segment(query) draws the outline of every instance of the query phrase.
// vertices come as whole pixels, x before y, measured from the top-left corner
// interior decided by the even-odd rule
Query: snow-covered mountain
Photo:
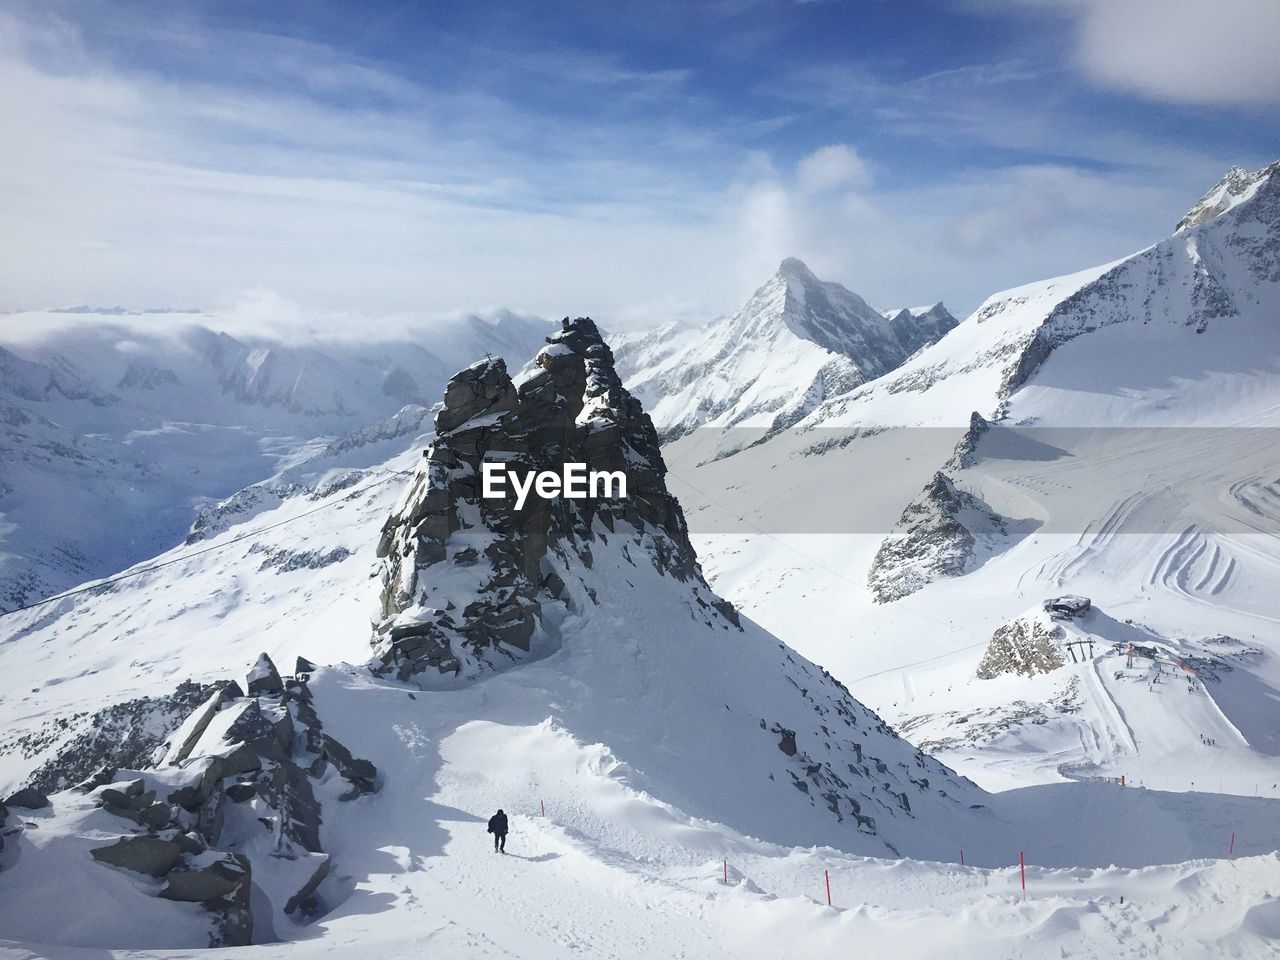
[[[887,373],[955,326],[956,321],[940,303],[929,308],[881,313],[838,283],[820,281],[799,259],[789,258],[737,313],[697,329],[672,323],[651,331],[625,333],[614,338],[620,372],[629,389],[644,403],[664,439],[679,437],[700,426],[753,428],[767,434],[796,424],[821,403]]]
[[[591,320],[565,321],[519,377],[509,377],[535,330],[461,329],[444,344],[289,348],[209,333],[139,332],[5,337],[4,407],[16,467],[4,463],[20,531],[43,489],[59,522],[146,525],[128,512],[126,450],[149,450],[158,476],[136,480],[138,504],[185,504],[156,557],[139,545],[122,577],[0,621],[0,957],[76,956],[110,947],[146,950],[276,942],[272,955],[644,955],[772,957],[804,944],[924,956],[1105,955],[1116,948],[1199,957],[1268,955],[1277,929],[1280,646],[1275,642],[1280,381],[1280,185],[1272,169],[1226,177],[1166,240],[1117,263],[996,294],[958,326],[939,308],[879,312],[789,260],[741,313],[706,328],[624,336],[618,362]],[[629,495],[515,503],[480,496],[482,463],[555,472],[567,461],[629,475]],[[483,821],[499,805],[512,816],[511,856],[495,862]],[[722,429],[751,426],[755,440],[724,458]],[[666,410],[656,427],[640,401],[646,391]],[[1026,851],[1029,900],[1020,898],[1019,851]]]
[[[1280,694],[1280,647],[1273,638],[1280,611],[1272,585],[1280,575],[1275,459],[1280,453],[1280,181],[1272,167],[1241,178],[1232,203],[1202,203],[1177,234],[1116,263],[996,294],[946,336],[885,376],[820,405],[796,427],[725,462],[710,462],[693,436],[664,449],[713,587],[800,651],[825,664],[865,701],[982,785],[998,788],[1088,774],[1171,788],[1280,796],[1272,706]],[[1028,610],[1066,592],[1092,598],[1092,614],[1063,635],[1094,642],[1077,661],[1061,648],[1061,665],[1044,674],[978,676],[995,636],[1015,635]]]
[[[5,617],[0,669],[16,696],[0,700],[0,781],[36,789],[9,799],[0,854],[0,930],[53,956],[72,945],[147,949],[294,941],[271,949],[301,956],[358,948],[393,957],[422,951],[424,941],[452,955],[473,955],[494,942],[510,953],[619,950],[630,955],[775,956],[802,929],[817,939],[849,937],[855,912],[822,913],[812,901],[829,882],[836,905],[870,902],[922,935],[906,955],[933,956],[942,928],[975,937],[987,955],[1023,950],[1028,914],[1051,952],[1087,936],[1112,944],[1115,923],[1152,924],[1155,908],[1132,903],[1138,888],[1165,914],[1171,897],[1183,908],[1160,928],[1161,944],[1194,951],[1206,935],[1251,951],[1267,936],[1275,857],[1240,859],[1230,875],[1209,862],[1150,868],[1218,851],[1211,819],[1252,824],[1251,853],[1280,843],[1272,801],[1171,795],[1070,784],[988,795],[902,740],[834,678],[721,601],[703,579],[651,420],[624,388],[593,323],[576,319],[548,340],[529,377],[513,383],[500,360],[480,360],[449,381],[428,450],[410,449],[380,467],[397,482],[368,481],[306,501],[295,496],[163,556],[127,580]],[[600,470],[622,465],[634,485],[626,497],[539,501],[526,511],[478,495],[477,467],[486,459],[520,468],[551,468],[570,459]],[[512,816],[511,857],[495,864],[482,826],[498,805]],[[1017,848],[1034,843],[1028,879],[1044,902],[1017,903]],[[968,866],[901,861],[899,857],[967,858]],[[74,895],[73,922],[52,905]],[[1132,823],[1155,818],[1159,831],[1133,831]]]
[[[0,610],[11,609],[156,554],[184,537],[199,514],[246,487],[289,470],[292,483],[322,483],[329,468],[365,466],[380,461],[353,453],[360,443],[340,439],[352,432],[410,433],[427,412],[451,371],[477,354],[524,356],[547,329],[543,323],[508,315],[490,319],[471,317],[437,322],[421,335],[392,340],[320,341],[301,346],[265,336],[234,337],[216,329],[220,318],[201,314],[152,312],[139,315],[46,312],[8,315],[0,320]],[[320,460],[305,472],[298,465],[335,444],[346,444],[346,461]]]

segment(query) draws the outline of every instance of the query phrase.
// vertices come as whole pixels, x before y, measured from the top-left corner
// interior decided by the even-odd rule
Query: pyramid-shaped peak
[[[795,257],[788,257],[782,260],[777,272],[777,276],[784,278],[816,283],[818,279],[803,261]]]
[[[1237,165],[1231,167],[1223,177],[1200,199],[1176,225],[1176,233],[1213,219],[1252,197],[1272,180],[1272,175],[1280,171],[1280,160],[1256,171],[1249,171]]]

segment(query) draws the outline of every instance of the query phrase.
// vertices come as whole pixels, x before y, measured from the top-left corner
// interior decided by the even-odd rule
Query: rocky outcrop
[[[1064,666],[1065,660],[1062,649],[1064,630],[1043,612],[1034,611],[1002,625],[995,631],[977,670],[978,679],[991,679],[1004,674],[1031,676],[1050,672]]]
[[[706,616],[737,626],[736,612],[707,589],[688,538],[683,512],[664,484],[666,469],[651,420],[620,382],[608,347],[591,319],[566,320],[536,357],[534,373],[516,387],[501,360],[485,359],[452,378],[435,421],[436,435],[401,502],[384,526],[380,543],[382,593],[374,637],[378,670],[405,679],[417,675],[457,677],[495,666],[530,651],[545,604],[582,603],[565,582],[572,565],[592,566],[591,543],[598,537],[622,537],[645,543],[644,556],[664,573],[691,585]],[[496,462],[517,473],[561,471],[566,463],[583,463],[587,471],[623,472],[626,477],[626,497],[599,495],[584,499],[544,499],[532,493],[520,509],[513,498],[482,498],[481,473],[485,462]],[[475,585],[474,598],[459,610],[434,578],[463,569]]]
[[[184,717],[213,694],[218,685],[187,682],[179,685],[172,694],[156,697],[143,697],[57,719],[41,729],[17,738],[12,749],[32,757],[54,751],[52,757],[36,769],[27,780],[28,785],[48,794],[75,786],[103,769],[137,769],[151,765],[159,747],[183,722]]]
[[[957,471],[970,467],[977,461],[977,448],[980,440],[991,428],[991,423],[984,418],[976,410],[971,413],[969,426],[957,444],[951,458],[946,465],[949,470]]]
[[[5,806],[32,810],[45,808],[49,806],[49,801],[47,796],[33,787],[26,787],[9,796],[4,802]]]
[[[91,853],[94,859],[100,862],[155,877],[164,876],[178,863],[182,854],[182,848],[175,842],[153,836],[126,836],[109,845],[93,849]]]
[[[938,472],[914,501],[907,506],[890,536],[884,541],[874,557],[867,581],[877,603],[890,602],[912,594],[938,578],[963,575],[976,565],[980,542],[1007,535],[1005,521],[980,499],[958,488],[946,474]]]
[[[236,683],[222,682],[169,738],[157,769],[127,771],[104,768],[79,787],[104,812],[121,821],[121,837],[90,850],[96,861],[165,880],[159,897],[201,904],[213,914],[212,946],[246,945],[253,938],[252,863],[255,855],[297,864],[287,889],[271,891],[273,901],[312,916],[324,911],[317,892],[331,864],[321,845],[322,808],[312,783],[328,777],[330,764],[348,785],[338,799],[349,800],[377,789],[378,770],[324,731],[305,678],[316,667],[300,658],[308,673],[283,678],[268,655],[262,654],[248,673],[245,692]],[[230,821],[236,822],[234,853],[217,849]]]

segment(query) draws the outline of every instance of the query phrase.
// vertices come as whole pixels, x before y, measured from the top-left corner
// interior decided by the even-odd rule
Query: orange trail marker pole
[[[1025,901],[1026,898],[1026,889],[1025,866],[1025,861],[1024,854],[1021,850],[1019,855],[1020,863],[1020,870],[1021,878],[1022,896]]]
[[[545,810],[545,801],[540,801],[541,816],[546,817]]]
[[[1234,830],[1231,834],[1229,845],[1228,857],[1232,858],[1233,854],[1235,835]]]
[[[828,906],[832,905],[830,885],[829,874],[829,870],[824,870],[824,877],[826,888]]]
[[[960,851],[960,865],[964,866],[964,852],[962,848]]]

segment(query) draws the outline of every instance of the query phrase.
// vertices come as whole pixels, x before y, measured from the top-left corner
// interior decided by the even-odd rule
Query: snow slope
[[[235,338],[219,330],[225,319],[207,314],[154,312],[142,314],[46,311],[0,317],[0,609],[11,609],[93,577],[103,576],[168,548],[185,535],[199,511],[316,453],[341,436],[394,416],[400,408],[430,406],[454,368],[478,353],[525,355],[546,331],[541,323],[512,316],[442,321],[400,341],[321,341],[300,345],[265,336]],[[377,461],[355,457],[347,462],[361,467]]]
[[[1275,933],[1276,801],[1126,789],[1074,782],[988,795],[915,752],[821,671],[754,624],[702,606],[700,576],[682,579],[654,544],[681,536],[679,525],[587,524],[582,541],[558,546],[562,594],[540,593],[543,615],[527,649],[477,647],[494,665],[467,678],[422,673],[400,680],[368,670],[368,619],[384,613],[370,562],[383,517],[405,515],[434,462],[411,449],[353,487],[307,502],[296,496],[160,558],[167,566],[6,619],[0,666],[9,689],[34,692],[1,702],[6,782],[13,784],[79,733],[83,704],[166,692],[188,674],[205,681],[241,672],[265,645],[279,663],[296,653],[337,665],[314,670],[307,684],[326,731],[381,771],[379,790],[346,803],[324,802],[321,839],[336,866],[320,888],[325,912],[312,923],[285,922],[269,874],[260,881],[273,904],[271,936],[292,942],[253,948],[256,956],[360,952],[418,956],[425,945],[455,955],[775,956],[801,941],[809,949],[858,942],[925,958],[943,948],[975,956],[1114,955],[1117,930],[1126,930],[1126,948],[1206,957],[1223,948],[1259,956]],[[21,811],[0,872],[0,930],[35,947],[0,941],[0,955],[85,956],[77,947],[201,947],[204,928],[188,904],[157,904],[151,882],[89,861],[86,850],[104,840],[104,823],[76,791],[65,791],[45,810]],[[509,856],[496,862],[482,823],[498,804],[514,815]],[[451,551],[436,576],[455,584],[456,608],[492,602],[454,577]],[[67,926],[52,908],[74,877],[82,922]],[[590,437],[616,407],[609,401],[575,423]],[[848,767],[833,810],[815,785]],[[1213,862],[1235,826],[1244,825],[1235,863]],[[1031,900],[1022,902],[1015,861],[1026,851]],[[851,796],[876,816],[874,832],[849,814]],[[352,555],[326,564],[286,560],[329,557],[338,545]],[[502,417],[481,411],[470,429],[490,429]],[[548,366],[563,362],[570,351],[543,351]],[[835,907],[826,907],[826,870]]]
[[[1176,790],[1211,789],[1246,795],[1280,795],[1273,716],[1280,689],[1274,583],[1280,574],[1275,479],[1280,401],[1280,182],[1263,170],[1238,203],[1121,262],[995,295],[947,336],[888,375],[820,405],[799,427],[722,463],[707,462],[706,447],[719,439],[684,438],[666,451],[710,580],[725,596],[805,654],[822,662],[895,725],[985,786],[1000,789],[1087,772]],[[866,580],[887,535],[906,536],[898,515],[938,471],[1010,522],[1004,545],[893,603],[878,603]],[[977,680],[975,670],[995,630],[1031,605],[1064,592],[1091,596],[1099,609],[1094,660],[1043,676]],[[1190,678],[1167,659],[1161,684],[1150,661],[1130,672],[1111,650],[1136,639],[1206,666]],[[972,412],[994,424],[974,430]]]

